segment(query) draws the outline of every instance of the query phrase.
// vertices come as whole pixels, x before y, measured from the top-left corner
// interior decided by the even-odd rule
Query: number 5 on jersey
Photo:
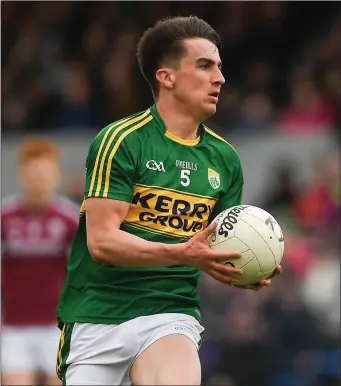
[[[181,172],[181,185],[186,187],[189,186],[190,182],[190,170],[186,170],[182,169]]]

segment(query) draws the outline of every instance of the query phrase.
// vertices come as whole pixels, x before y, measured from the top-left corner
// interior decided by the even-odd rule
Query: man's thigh
[[[181,384],[192,385],[200,385],[201,381],[201,368],[198,354],[198,350],[204,328],[191,316],[179,314],[164,314],[151,317],[146,317],[150,324],[150,329],[143,329],[140,333],[140,341],[144,342],[131,368],[130,375],[134,385],[160,385],[164,384],[173,385]]]
[[[130,375],[133,385],[201,385],[201,367],[197,348],[191,339],[184,335],[168,335],[156,341],[138,356],[131,368]]]

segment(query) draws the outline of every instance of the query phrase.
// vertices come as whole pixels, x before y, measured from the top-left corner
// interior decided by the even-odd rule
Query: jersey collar
[[[161,129],[164,135],[171,140],[186,146],[195,146],[199,144],[201,142],[205,132],[205,130],[202,124],[199,125],[199,129],[200,135],[199,137],[193,140],[187,140],[180,138],[169,132],[168,132],[165,124],[158,111],[157,110],[155,103],[154,105],[150,107],[150,110],[153,117],[156,122]]]

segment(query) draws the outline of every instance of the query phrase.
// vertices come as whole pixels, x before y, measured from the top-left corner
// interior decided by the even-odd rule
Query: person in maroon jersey
[[[2,385],[35,385],[37,372],[44,374],[44,384],[57,386],[60,382],[55,375],[55,354],[58,348],[59,335],[56,323],[56,311],[58,299],[66,271],[67,256],[78,224],[79,208],[69,200],[57,194],[60,181],[60,153],[58,147],[52,142],[43,138],[29,138],[22,143],[18,155],[18,176],[21,189],[20,195],[3,200],[1,213],[2,273]]]

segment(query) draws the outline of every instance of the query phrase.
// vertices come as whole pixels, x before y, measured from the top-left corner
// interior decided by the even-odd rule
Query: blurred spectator
[[[308,273],[312,266],[316,257],[316,252],[312,243],[309,238],[308,238],[301,232],[292,233],[287,231],[285,234],[285,266],[289,269],[291,274],[295,277],[302,278]]]
[[[327,100],[323,99],[316,86],[312,81],[306,80],[308,81],[301,81],[293,86],[291,98],[291,106],[285,109],[279,121],[279,125],[286,131],[292,131],[296,134],[308,133],[324,130],[322,131],[331,130],[336,121],[336,114],[331,104]]]
[[[22,190],[21,194],[2,201],[1,221],[2,267],[2,340],[1,344],[2,362],[2,383],[9,385],[35,385],[38,371],[44,375],[44,385],[56,385],[60,383],[55,373],[55,365],[59,339],[59,331],[56,325],[56,307],[65,274],[68,254],[78,223],[78,208],[67,199],[56,194],[60,181],[59,150],[51,141],[40,138],[31,138],[24,141],[19,150],[19,164],[18,177]]]
[[[293,204],[293,209],[301,227],[306,230],[323,235],[327,233],[334,243],[337,242],[340,230],[340,153],[334,150],[327,158],[323,158],[320,164],[315,166],[315,175],[311,182],[310,186],[306,187],[297,197]]]

